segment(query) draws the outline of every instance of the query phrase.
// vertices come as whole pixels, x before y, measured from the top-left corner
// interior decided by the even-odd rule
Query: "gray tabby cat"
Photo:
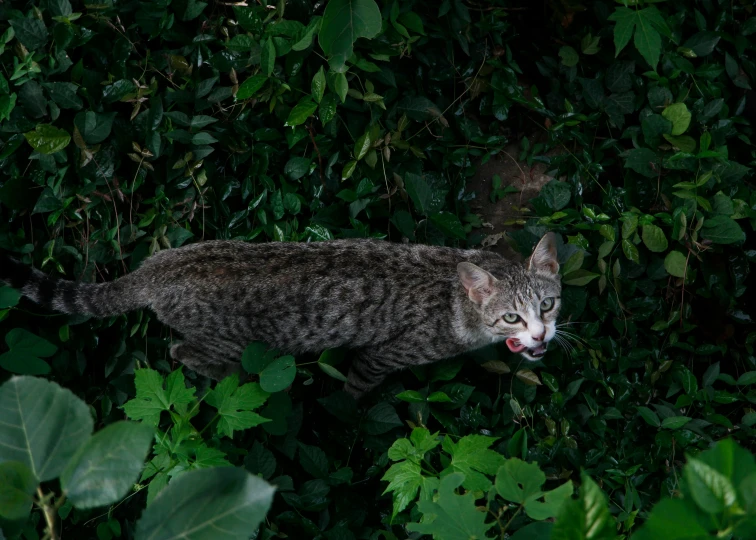
[[[217,380],[240,370],[241,353],[251,341],[260,341],[292,355],[344,346],[355,351],[345,390],[357,398],[378,385],[390,372],[409,366],[429,363],[504,340],[510,350],[532,360],[542,357],[555,333],[561,290],[554,235],[545,234],[525,264],[514,263],[489,252],[364,240],[340,240],[311,243],[247,243],[232,241],[210,241],[162,251],[146,260],[139,269],[110,283],[90,284],[53,278],[3,255],[0,277],[34,301],[65,313],[109,317],[142,308],[151,308],[162,322],[183,334],[185,341],[172,346],[171,356],[197,372]]]

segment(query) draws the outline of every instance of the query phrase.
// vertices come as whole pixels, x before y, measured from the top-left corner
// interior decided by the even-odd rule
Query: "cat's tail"
[[[38,304],[63,313],[89,315],[100,318],[117,315],[148,306],[144,293],[134,275],[130,274],[112,282],[96,284],[77,282],[49,276],[40,271],[22,263],[4,253],[0,253],[0,281],[4,281]]]

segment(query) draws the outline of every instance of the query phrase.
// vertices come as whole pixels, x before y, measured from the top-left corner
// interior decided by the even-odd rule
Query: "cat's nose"
[[[533,335],[531,336],[534,341],[538,341],[539,342],[544,340],[545,338],[545,333],[546,335],[545,329],[538,335]]]

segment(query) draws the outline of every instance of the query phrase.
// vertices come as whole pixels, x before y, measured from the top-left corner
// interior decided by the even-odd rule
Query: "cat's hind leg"
[[[197,343],[187,342],[182,342],[173,345],[170,351],[171,357],[185,365],[189,368],[200,374],[216,380],[221,380],[226,377],[235,373],[241,374],[241,364],[237,362],[226,360],[212,350]]]
[[[389,374],[404,367],[402,363],[396,356],[385,351],[365,350],[359,352],[351,364],[344,390],[357,400],[380,385]]]

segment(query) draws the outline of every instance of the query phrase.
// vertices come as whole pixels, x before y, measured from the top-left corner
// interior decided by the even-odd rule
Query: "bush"
[[[504,155],[506,145],[515,142],[526,165],[545,163],[554,178],[519,216],[509,240],[524,255],[547,229],[558,232],[563,279],[562,348],[527,366],[504,349],[489,349],[394,376],[373,400],[358,407],[340,388],[348,355],[328,350],[320,358],[274,359],[258,344],[251,347],[245,363],[255,382],[228,379],[216,384],[179,369],[167,357],[172,335],[146,311],[101,321],[44,313],[8,287],[0,289],[0,318],[6,346],[0,356],[2,375],[48,375],[86,401],[99,435],[127,417],[156,428],[155,445],[134,493],[102,513],[49,495],[61,492],[53,476],[31,476],[4,453],[0,459],[26,498],[43,481],[36,509],[12,531],[44,530],[48,509],[57,507],[66,537],[140,537],[140,526],[162,489],[186,488],[195,468],[242,466],[278,488],[257,538],[407,538],[456,530],[440,516],[463,516],[467,534],[553,538],[663,537],[693,538],[714,530],[744,538],[753,536],[752,463],[756,367],[750,265],[755,259],[756,196],[752,188],[756,16],[749,2],[611,3],[529,5],[506,2],[331,0],[326,4],[292,0],[271,6],[186,0],[89,4],[66,0],[0,4],[0,59],[7,68],[0,78],[0,246],[49,273],[90,281],[112,279],[134,268],[155,251],[213,237],[255,241],[312,241],[360,236],[475,248],[487,239],[486,219],[472,205],[490,195],[469,189],[480,165]],[[508,467],[523,474],[523,492],[502,487]],[[494,177],[491,201],[516,196]],[[288,365],[297,369],[290,393],[279,389]],[[579,500],[566,497],[570,482],[580,483]]]

